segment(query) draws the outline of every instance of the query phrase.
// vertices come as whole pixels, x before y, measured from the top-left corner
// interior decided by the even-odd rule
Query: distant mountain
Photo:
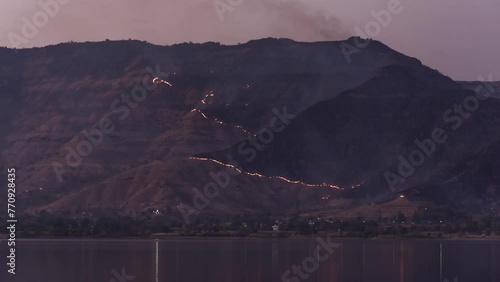
[[[179,208],[194,207],[202,214],[255,213],[266,212],[283,215],[299,212],[332,213],[374,205],[384,207],[403,193],[415,206],[422,202],[461,206],[476,212],[484,212],[498,203],[500,156],[500,106],[498,83],[457,82],[374,40],[348,63],[342,51],[341,43],[354,44],[355,38],[346,41],[305,43],[284,39],[262,39],[235,46],[226,46],[215,43],[158,46],[136,41],[112,41],[93,43],[71,43],[25,50],[0,49],[0,165],[5,172],[8,167],[15,167],[19,201],[26,212],[108,209],[131,215],[156,209],[179,217]],[[399,158],[419,160],[415,140],[423,141],[434,137],[447,140],[421,154],[423,160],[407,178],[398,172]],[[461,114],[453,105],[466,103]],[[473,92],[479,85],[485,85],[477,95]],[[238,172],[229,167],[238,162]],[[225,187],[214,188],[217,181]]]

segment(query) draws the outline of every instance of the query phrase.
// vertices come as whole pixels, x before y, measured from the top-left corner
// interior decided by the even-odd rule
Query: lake
[[[16,248],[16,275],[7,274],[7,242],[0,239],[1,266],[0,281],[39,282],[123,282],[127,281],[146,282],[162,281],[167,282],[209,282],[312,281],[430,282],[453,281],[462,282],[500,282],[500,241],[442,241],[420,240],[353,240],[306,239],[223,239],[113,240],[18,240]]]

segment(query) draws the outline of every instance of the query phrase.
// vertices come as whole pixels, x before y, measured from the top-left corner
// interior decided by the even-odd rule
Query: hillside
[[[329,211],[336,200],[345,199],[347,209],[391,201],[403,193],[411,200],[462,206],[478,212],[485,212],[498,201],[500,158],[500,148],[498,127],[500,120],[498,92],[484,102],[456,129],[456,112],[443,121],[443,113],[473,94],[474,82],[456,82],[421,64],[417,59],[405,56],[375,40],[348,64],[340,48],[341,42],[302,43],[284,39],[262,39],[235,46],[224,46],[216,43],[158,46],[136,41],[115,41],[91,43],[71,43],[18,51],[0,48],[0,165],[5,172],[8,167],[16,168],[18,200],[25,212],[109,209],[131,215],[158,209],[165,213],[178,216],[178,207],[194,206],[195,193],[214,181],[211,173],[228,175],[228,183],[199,211],[203,214],[259,213],[264,212],[280,215],[302,212]],[[399,154],[406,157],[415,149],[414,140],[430,138],[435,127],[443,128],[448,137],[404,183],[399,183],[392,191],[386,181],[385,171],[397,172]],[[92,134],[104,128],[114,128],[91,147],[91,152],[80,160],[67,156],[97,136]],[[148,87],[144,98],[134,102],[130,96],[137,86]],[[266,142],[253,145],[256,135]],[[235,160],[238,164],[238,171],[230,168]]]

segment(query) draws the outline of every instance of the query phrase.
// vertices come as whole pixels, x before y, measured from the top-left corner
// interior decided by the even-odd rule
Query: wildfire
[[[202,116],[204,119],[208,119],[208,118],[202,111],[198,110],[197,110]]]
[[[158,84],[162,84],[160,83],[166,84],[172,87],[173,86],[170,82],[163,80],[158,77],[156,77],[153,79],[153,83]]]
[[[233,165],[225,163],[222,162],[214,159],[206,158],[193,157],[189,157],[190,160],[208,161],[227,167],[233,169],[238,172],[244,174],[251,176],[263,178],[274,179],[278,179],[289,183],[294,184],[302,185],[308,187],[327,187],[335,189],[342,189],[344,188],[334,185],[325,183],[319,184],[313,184],[305,183],[301,181],[288,179],[282,176],[266,176],[259,173],[253,173],[245,172]]]
[[[251,132],[241,126],[237,125],[234,126],[234,127],[239,129],[244,132],[248,134],[249,135],[253,135],[252,134]],[[253,134],[254,137],[256,135],[254,134]]]
[[[230,126],[228,124],[221,120],[215,117],[209,117],[199,109],[195,108],[190,111],[192,112],[198,112],[204,119],[208,120],[210,119],[214,121],[215,123],[226,126]],[[210,101],[206,101],[211,97],[215,97],[215,93],[213,91],[209,91],[211,92],[206,93],[201,101],[202,104],[205,105],[210,104]],[[250,131],[239,125],[233,125],[233,127],[249,135],[253,135]]]
[[[207,104],[210,102],[207,102],[207,99],[211,97],[214,97],[215,95],[213,91],[208,92],[210,93],[205,94],[205,95],[201,101],[202,104]]]
[[[308,187],[327,187],[335,189],[343,189],[342,187],[335,185],[326,183],[318,184],[311,184],[296,180],[291,180],[286,178],[282,176],[266,176],[259,173],[255,173],[245,172],[233,165],[222,162],[214,159],[206,158],[192,157],[187,158],[191,160],[205,161],[209,161],[217,164],[223,166],[233,169],[239,173],[244,174],[255,177],[265,178],[272,179],[278,179],[287,183],[300,185]],[[221,125],[228,126],[228,124],[222,121],[215,117],[210,118],[198,108],[195,108],[190,111],[193,112],[198,112],[203,118],[207,120],[211,119],[216,123]],[[204,95],[201,101],[202,105],[206,105],[210,103],[207,99],[215,96],[215,92],[211,91]],[[233,127],[238,129],[246,133],[246,134],[256,136],[253,134],[248,130],[239,125],[233,125]],[[171,86],[171,84],[156,77],[153,81],[155,83],[165,83]],[[352,185],[351,188],[355,188],[360,186],[365,183],[363,182],[356,185]],[[251,90],[252,86],[247,83],[246,88]],[[327,200],[330,196],[326,196],[321,199]],[[229,104],[226,104],[226,107],[229,107]],[[248,102],[244,105],[248,106]]]
[[[360,182],[362,183],[356,184],[351,185],[351,189],[354,189],[359,187],[364,184],[365,184],[365,181]]]

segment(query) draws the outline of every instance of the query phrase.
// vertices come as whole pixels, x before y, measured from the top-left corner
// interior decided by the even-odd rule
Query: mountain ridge
[[[193,188],[201,189],[212,180],[208,174],[228,167],[196,158],[212,158],[223,163],[236,159],[244,172],[256,172],[262,177],[239,173],[233,176],[227,194],[221,192],[203,212],[211,213],[242,212],[249,213],[263,211],[290,214],[295,212],[336,209],[327,204],[334,199],[349,199],[362,205],[389,201],[400,195],[389,190],[383,180],[383,170],[397,160],[397,153],[411,152],[413,139],[439,125],[440,114],[458,100],[471,95],[474,82],[456,82],[412,58],[397,52],[374,40],[348,63],[339,46],[355,39],[345,41],[304,43],[286,39],[261,39],[238,45],[228,46],[212,42],[199,44],[186,43],[167,46],[159,46],[138,41],[110,41],[91,43],[71,43],[39,48],[16,50],[0,49],[0,87],[2,103],[0,132],[4,133],[0,139],[2,168],[14,167],[18,170],[19,196],[26,212],[71,210],[77,207],[116,208],[126,214],[136,214],[144,210],[163,209],[175,214],[179,204],[193,205]],[[105,136],[103,142],[75,168],[66,167],[63,181],[59,182],[53,170],[54,161],[64,165],[68,150],[86,139],[82,132],[96,130],[102,117],[109,117],[117,129]],[[278,111],[298,115],[284,127],[250,164],[246,164],[235,147],[267,127]],[[146,67],[159,69],[160,79],[168,80],[174,87],[158,84],[122,121],[112,109],[112,104],[144,81],[152,83]],[[486,161],[496,170],[496,161],[484,157],[476,145],[462,152],[458,144],[445,149],[472,155],[471,167],[464,174],[474,178]],[[481,182],[481,187],[457,189],[474,195],[474,210],[483,210],[488,204],[480,199],[492,184],[498,190],[497,181],[492,174]],[[441,183],[419,175],[433,172],[433,166],[427,163],[404,190],[411,195],[422,186],[433,187]],[[485,123],[496,124],[498,115],[493,99],[469,128]],[[488,128],[481,134],[491,152],[497,152],[495,141],[500,137]],[[438,173],[455,170],[455,161],[462,162],[460,155],[440,152],[436,154],[453,163],[444,167]],[[435,202],[467,206],[462,197],[456,203],[445,197]],[[318,120],[336,121],[336,127],[322,126]],[[368,158],[380,145],[388,150]],[[397,131],[391,128],[394,116],[400,120]],[[474,145],[473,140],[461,131],[459,137]],[[343,191],[330,188],[326,184],[343,187]],[[336,164],[337,170],[332,170],[326,164]],[[394,105],[397,109],[387,108],[384,103]],[[305,148],[315,149],[313,156]],[[435,200],[431,193],[425,200]],[[395,151],[387,144],[401,148]],[[471,180],[457,179],[463,184]],[[426,112],[437,113],[432,118]],[[363,159],[368,163],[356,163]]]

